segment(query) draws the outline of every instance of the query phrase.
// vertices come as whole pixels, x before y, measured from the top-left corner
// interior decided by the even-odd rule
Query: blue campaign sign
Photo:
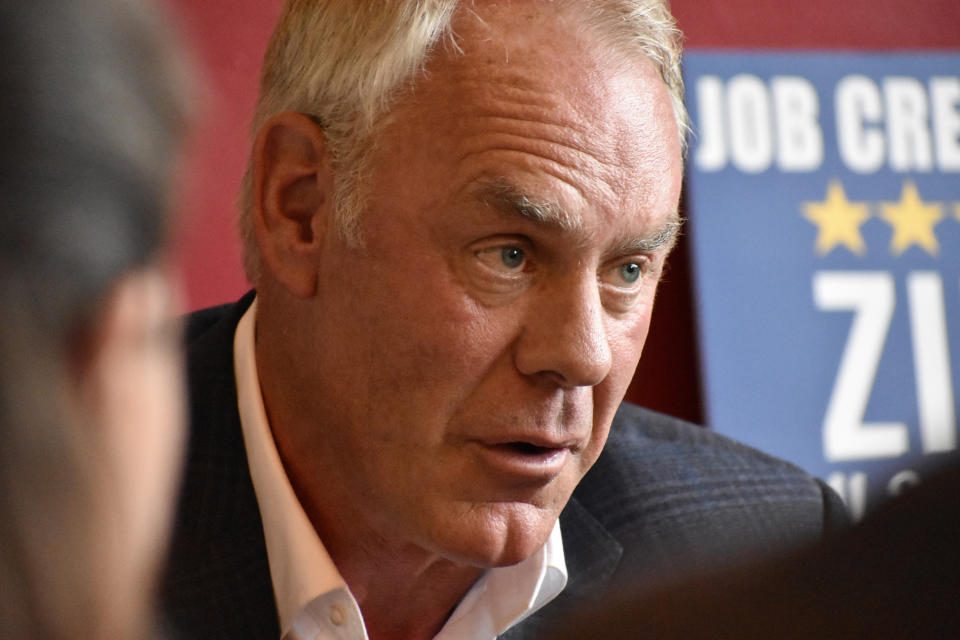
[[[694,127],[688,166],[687,202],[699,309],[708,423],[715,429],[794,462],[831,483],[842,494],[855,518],[915,481],[958,447],[957,405],[960,357],[960,54],[690,53],[684,62],[689,106]]]

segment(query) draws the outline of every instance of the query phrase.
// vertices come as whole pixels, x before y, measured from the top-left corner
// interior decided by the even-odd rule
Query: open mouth
[[[544,483],[550,481],[562,472],[573,453],[570,446],[545,446],[522,440],[494,443],[478,442],[477,452],[484,465],[499,477],[516,479],[526,482]]]
[[[551,465],[561,460],[568,451],[567,447],[558,447],[542,446],[523,441],[512,441],[490,446],[490,448],[508,459],[514,460],[517,464],[526,465]]]
[[[502,446],[520,454],[531,456],[543,457],[548,456],[561,450],[560,448],[545,447],[539,446],[526,442],[511,442],[503,444]]]

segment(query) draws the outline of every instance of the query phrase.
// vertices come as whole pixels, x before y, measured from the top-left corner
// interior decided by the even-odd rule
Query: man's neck
[[[410,640],[431,639],[438,633],[456,606],[483,572],[481,568],[460,564],[438,557],[415,545],[392,546],[379,536],[346,504],[325,493],[322,497],[309,495],[310,491],[303,491],[295,469],[286,469],[299,499],[331,558],[357,601],[370,639]],[[331,512],[330,505],[340,503],[340,507]]]
[[[410,542],[396,542],[387,535],[391,523],[371,524],[356,503],[356,497],[345,488],[349,485],[335,477],[318,482],[317,470],[336,470],[339,464],[322,441],[299,442],[293,434],[314,432],[316,424],[300,425],[300,429],[283,428],[304,419],[302,408],[288,386],[276,382],[284,378],[277,373],[295,359],[277,343],[265,348],[266,339],[275,334],[257,329],[256,362],[267,421],[288,480],[325,549],[359,605],[370,640],[433,638],[473,584],[484,573],[482,568],[453,562]],[[268,319],[258,307],[258,327]]]
[[[483,570],[473,567],[459,566],[444,560],[436,560],[426,567],[407,566],[405,559],[394,556],[387,559],[386,565],[362,559],[354,567],[349,559],[343,559],[342,575],[359,603],[370,640],[390,639],[425,640],[433,638],[441,629],[450,615],[475,581],[481,576]],[[341,561],[336,555],[332,555],[337,565],[341,567]]]
[[[483,569],[444,559],[412,543],[393,544],[367,523],[350,498],[339,491],[340,483],[328,483],[321,491],[311,479],[312,466],[303,464],[301,456],[289,455],[289,445],[274,431],[278,452],[293,489],[324,546],[360,607],[370,639],[410,640],[431,639],[438,633],[459,602],[483,573]]]

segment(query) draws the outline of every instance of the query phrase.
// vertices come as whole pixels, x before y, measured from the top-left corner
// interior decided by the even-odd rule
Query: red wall
[[[281,0],[165,0],[194,54],[200,70],[203,107],[188,145],[177,203],[180,220],[177,247],[191,309],[236,299],[247,287],[240,268],[239,246],[233,226],[234,202],[247,155],[247,131],[257,87],[257,72],[273,21],[279,12]],[[960,49],[960,0],[672,0],[673,11],[686,35],[687,48]],[[652,332],[628,398],[641,404],[696,421],[703,420],[696,347],[695,309],[690,278],[687,245],[681,241],[658,297]]]

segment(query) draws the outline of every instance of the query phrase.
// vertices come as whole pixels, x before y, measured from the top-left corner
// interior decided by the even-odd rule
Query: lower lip
[[[480,443],[478,448],[481,461],[495,472],[509,478],[534,482],[547,482],[559,475],[566,463],[571,452],[568,448],[546,449],[535,452],[527,452],[508,444],[484,444]]]

